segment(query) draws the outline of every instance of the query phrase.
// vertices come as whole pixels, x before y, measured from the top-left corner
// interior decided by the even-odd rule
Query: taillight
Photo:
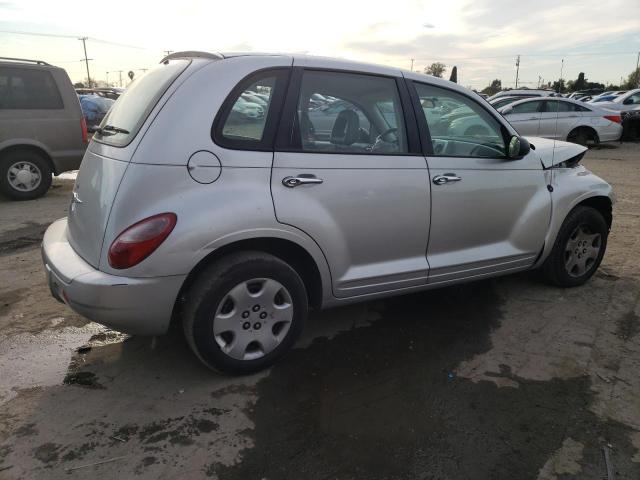
[[[610,121],[621,124],[622,122],[621,116],[619,115],[605,115],[604,118]]]
[[[82,135],[82,139],[83,143],[88,143],[88,133],[86,120],[83,115],[80,123]]]
[[[116,269],[122,269],[129,268],[138,264],[150,255],[158,248],[171,232],[175,226],[177,221],[177,216],[173,213],[162,213],[142,220],[132,225],[119,234],[110,246],[108,254],[108,259],[110,266]]]

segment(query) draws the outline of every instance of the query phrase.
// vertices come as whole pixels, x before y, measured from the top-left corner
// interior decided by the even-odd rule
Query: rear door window
[[[2,67],[0,71],[0,109],[64,109],[63,102],[51,72],[47,71],[28,68]]]
[[[407,135],[404,123],[404,116],[396,81],[392,78],[360,74],[326,71],[310,71],[304,71],[298,101],[296,122],[299,127],[302,151],[309,152],[369,154],[402,154],[408,152]]]
[[[126,146],[131,142],[154,107],[173,82],[189,65],[190,60],[184,59],[168,60],[155,67],[146,74],[133,82],[113,106],[101,124],[102,129],[94,134],[94,138],[101,142],[118,147]]]

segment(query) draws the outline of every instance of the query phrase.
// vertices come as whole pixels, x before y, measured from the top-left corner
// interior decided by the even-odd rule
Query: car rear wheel
[[[559,232],[552,251],[543,265],[542,270],[549,281],[556,285],[564,287],[572,287],[584,284],[595,272],[599,266],[605,253],[609,228],[602,214],[594,208],[581,206],[574,209],[566,218]]]
[[[36,152],[28,151],[13,151],[2,156],[0,160],[0,191],[10,198],[17,200],[29,200],[38,198],[45,194],[50,187],[52,180],[52,171],[46,159]]]
[[[593,129],[586,127],[578,127],[570,132],[567,138],[567,142],[576,143],[584,146],[593,145],[599,145],[599,138],[597,134]]]
[[[270,366],[284,355],[293,345],[303,328],[308,309],[307,293],[303,282],[295,270],[278,258],[261,252],[243,252],[230,255],[206,268],[197,278],[187,293],[183,310],[183,325],[185,337],[194,352],[207,367],[227,373],[242,374],[255,372]]]

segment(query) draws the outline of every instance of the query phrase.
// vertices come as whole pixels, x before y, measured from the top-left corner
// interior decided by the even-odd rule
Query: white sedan
[[[617,96],[616,98],[606,102],[599,102],[598,106],[611,110],[622,111],[640,110],[640,88],[636,89],[630,90]]]
[[[565,140],[584,145],[619,140],[622,134],[622,122],[620,113],[603,108],[598,104],[590,104],[565,98],[532,98],[512,103],[498,110],[521,135],[543,137],[552,139]]]

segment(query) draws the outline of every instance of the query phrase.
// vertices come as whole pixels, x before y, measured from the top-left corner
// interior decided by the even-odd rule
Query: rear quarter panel
[[[186,166],[137,164],[131,163],[120,186],[107,226],[100,264],[100,270],[113,274],[131,277],[151,277],[187,274],[203,259],[217,248],[240,240],[263,237],[274,237],[292,241],[307,250],[315,260],[324,282],[330,285],[329,271],[321,251],[311,238],[291,227],[279,224],[275,219],[270,190],[271,167],[249,168],[223,167],[220,177],[211,184],[199,184],[192,179]],[[173,212],[177,214],[178,220],[174,230],[159,248],[149,257],[134,267],[124,270],[117,270],[110,267],[108,261],[108,249],[115,238],[128,226],[144,218],[161,212]]]

